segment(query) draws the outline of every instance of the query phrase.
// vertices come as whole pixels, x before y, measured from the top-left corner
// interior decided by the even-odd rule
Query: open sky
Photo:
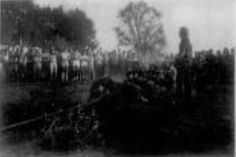
[[[178,50],[179,39],[178,35],[178,31],[181,26],[187,26],[190,31],[190,38],[194,50],[199,50],[212,48],[215,49],[221,49],[226,46],[231,48],[236,46],[236,0],[143,0],[149,5],[153,6],[162,13],[162,20],[164,27],[167,40],[165,51],[176,53]],[[93,20],[94,22],[97,33],[97,37],[103,49],[108,50],[115,48],[117,43],[115,34],[113,28],[119,24],[119,20],[117,17],[119,10],[125,7],[130,1],[124,0],[34,0],[35,3],[44,6],[57,6],[62,5],[65,10],[77,7],[85,12],[89,18]],[[135,2],[140,0],[131,0]]]

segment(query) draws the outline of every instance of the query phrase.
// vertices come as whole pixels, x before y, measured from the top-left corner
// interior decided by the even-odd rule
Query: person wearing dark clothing
[[[178,62],[176,66],[177,68],[177,95],[181,98],[185,99],[186,100],[190,100],[191,98],[191,84],[190,69],[192,57],[192,47],[189,38],[189,33],[187,28],[185,27],[181,27],[179,33],[181,41],[180,41],[178,58]]]

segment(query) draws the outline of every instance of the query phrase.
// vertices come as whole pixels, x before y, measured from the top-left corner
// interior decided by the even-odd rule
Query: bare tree
[[[131,49],[137,53],[140,60],[141,61],[145,61],[151,57],[156,56],[161,52],[165,45],[165,38],[164,33],[163,26],[160,20],[162,14],[153,7],[148,6],[145,2],[139,1],[141,2],[133,3],[135,2],[130,2],[124,9],[120,10],[119,14],[118,16],[121,21],[121,25],[120,25],[114,29],[117,35],[119,43],[119,45],[123,46],[127,48]]]

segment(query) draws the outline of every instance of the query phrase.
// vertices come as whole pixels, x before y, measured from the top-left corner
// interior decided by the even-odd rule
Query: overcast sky
[[[166,51],[171,52],[177,52],[179,40],[178,35],[178,31],[181,26],[187,26],[190,31],[190,38],[194,50],[198,50],[211,48],[216,49],[221,49],[225,47],[232,47],[236,45],[236,32],[234,28],[236,25],[236,0],[144,0],[148,4],[154,7],[162,13],[162,23],[163,21],[167,42]],[[113,29],[118,23],[117,15],[120,9],[124,8],[128,3],[130,1],[124,0],[55,0],[33,0],[38,4],[42,6],[57,6],[62,5],[64,9],[68,9],[77,7],[85,12],[89,18],[93,20],[94,22],[97,33],[97,37],[103,49],[110,50],[116,47],[116,38]]]

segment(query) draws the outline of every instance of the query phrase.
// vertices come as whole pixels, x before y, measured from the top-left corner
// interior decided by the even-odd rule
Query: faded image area
[[[235,2],[231,0],[226,1],[218,0],[161,0],[153,1],[119,0],[115,1],[103,0],[86,1],[80,0],[9,0],[1,0],[0,80],[0,157],[61,157],[70,157],[81,156],[92,157],[119,156],[202,157],[234,157],[234,69],[236,40],[235,35]]]

